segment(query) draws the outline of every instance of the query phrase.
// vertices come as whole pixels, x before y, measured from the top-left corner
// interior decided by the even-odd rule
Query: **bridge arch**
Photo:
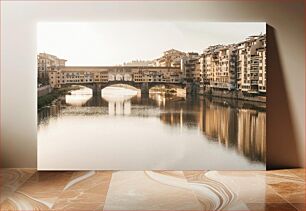
[[[119,83],[121,82],[118,83],[110,84],[106,86],[102,87],[102,90],[109,87],[119,87],[126,88],[134,90],[139,90],[139,87],[135,86],[131,85],[133,84],[127,83]]]

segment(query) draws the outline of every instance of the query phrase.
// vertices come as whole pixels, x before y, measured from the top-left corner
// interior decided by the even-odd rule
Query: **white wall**
[[[279,140],[272,134],[280,131],[269,131],[269,122],[267,129],[269,133],[267,143],[268,162],[272,165],[279,166],[300,166],[304,165],[305,105],[304,97],[305,93],[305,54],[304,49],[305,45],[304,20],[304,4],[300,1],[273,1],[269,2],[259,1],[196,1],[192,2],[174,1],[165,2],[157,1],[153,2],[137,1],[132,2],[116,1],[112,2],[96,1],[91,2],[85,1],[68,2],[58,1],[1,1],[1,156],[1,160],[4,167],[36,167],[36,26],[38,21],[94,21],[117,20],[162,20],[169,21],[173,20],[196,21],[261,21],[266,22],[275,29],[276,43],[279,50],[279,56],[284,78],[284,90],[288,95],[288,108],[293,127],[293,140]],[[297,152],[298,160],[292,159],[290,155],[286,154],[286,149],[291,146],[290,142],[295,148],[289,152]],[[271,106],[268,110],[268,121],[277,123],[277,114],[273,115],[274,121],[269,121],[269,112],[273,113]],[[269,91],[269,83],[279,83],[268,77],[268,93]],[[277,86],[273,86],[272,94],[277,90]],[[271,101],[277,100],[271,96]]]

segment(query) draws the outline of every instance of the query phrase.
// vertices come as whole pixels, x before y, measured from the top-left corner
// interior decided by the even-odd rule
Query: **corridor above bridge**
[[[66,66],[56,70],[49,72],[49,79],[50,83],[53,88],[59,88],[63,85],[67,84],[71,84],[102,83],[107,83],[111,81],[131,81],[135,83],[151,82],[168,83],[182,83],[184,78],[180,68],[174,67],[153,67],[147,66],[143,67],[135,66],[100,66],[102,67],[94,66]]]

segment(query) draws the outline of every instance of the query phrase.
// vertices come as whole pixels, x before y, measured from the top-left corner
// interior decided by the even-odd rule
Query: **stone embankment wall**
[[[43,96],[52,92],[52,87],[49,85],[45,85],[47,86],[39,87],[37,89],[37,96],[39,97]]]
[[[221,90],[207,89],[203,91],[203,95],[210,96],[226,98],[242,100],[258,102],[266,103],[266,97],[253,94],[250,94],[244,93],[240,91],[235,91]]]

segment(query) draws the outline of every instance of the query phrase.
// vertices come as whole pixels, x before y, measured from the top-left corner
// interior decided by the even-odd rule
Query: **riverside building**
[[[198,83],[202,80],[201,77],[200,58],[201,58],[199,54],[198,53],[190,52],[191,53],[187,53],[186,56],[182,57],[181,62],[181,70],[185,81],[188,82],[193,82]]]
[[[202,68],[203,70],[203,77],[204,77],[203,81],[205,85],[211,88],[233,90],[236,88],[236,59],[237,53],[236,49],[234,45],[224,46],[219,45],[215,46],[212,46],[205,50],[203,56]]]
[[[155,65],[153,66],[162,67],[180,67],[181,63],[180,62],[182,57],[186,55],[185,53],[174,49],[170,49],[170,50],[163,52],[163,56],[155,60]]]
[[[237,90],[244,93],[255,94],[266,94],[266,35],[260,35],[258,36],[250,36],[244,41],[237,44],[227,45],[228,46],[222,45],[211,46],[204,50],[201,65],[204,87],[206,89],[233,90]]]
[[[37,57],[37,64],[38,76],[37,74],[38,80],[38,84],[41,84],[46,85],[50,83],[49,78],[49,73],[54,71],[58,71],[60,68],[64,67],[67,60],[63,59],[61,59],[53,55],[45,53],[39,53]]]
[[[238,57],[237,70],[237,86],[239,90],[243,92],[259,94],[262,93],[266,93],[266,35],[260,35],[258,36],[251,36],[242,42],[237,44]]]

